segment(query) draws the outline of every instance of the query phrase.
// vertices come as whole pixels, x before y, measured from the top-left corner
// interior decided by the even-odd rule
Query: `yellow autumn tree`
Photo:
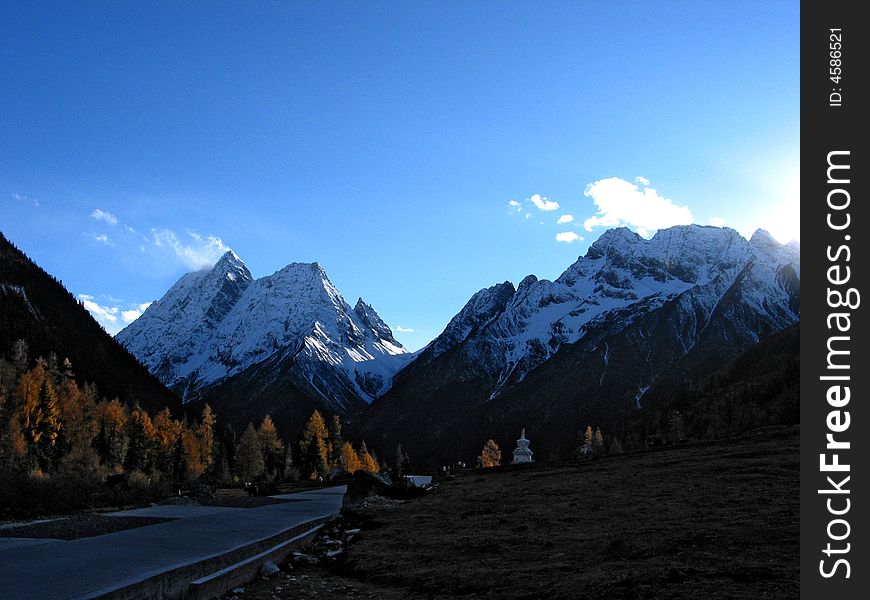
[[[215,415],[210,406],[206,404],[203,410],[200,423],[197,430],[197,434],[199,438],[201,455],[200,459],[206,470],[213,465],[215,458],[215,432],[217,420]]]
[[[484,446],[481,454],[478,458],[478,462],[481,467],[488,468],[498,466],[501,462],[501,452],[498,446],[494,440],[489,439]]]
[[[155,466],[163,475],[172,476],[176,471],[176,452],[182,433],[183,427],[181,422],[173,419],[168,408],[163,408],[154,419],[154,458]]]
[[[350,442],[344,442],[341,451],[341,462],[343,470],[348,474],[352,474],[363,467],[362,462],[357,453]]]
[[[314,478],[325,475],[329,470],[330,465],[329,456],[328,433],[325,422],[320,412],[315,410],[304,428],[300,445],[303,473],[310,478]]]
[[[44,361],[38,360],[35,367],[21,376],[18,387],[21,429],[33,467],[46,471],[52,467],[57,448],[56,444],[61,426],[61,414],[54,383],[47,373]]]
[[[99,404],[97,412],[98,418],[98,426],[97,445],[104,464],[109,468],[115,470],[120,470],[124,462],[128,445],[128,441],[125,430],[128,418],[126,408],[117,398],[113,400]]]
[[[283,469],[285,455],[284,450],[284,445],[270,416],[267,414],[262,421],[258,431],[264,462],[265,473],[269,479],[274,480],[282,473]]]
[[[359,454],[359,458],[361,463],[361,468],[366,471],[372,473],[377,473],[380,471],[380,467],[374,454],[369,451],[364,441],[363,440]]]

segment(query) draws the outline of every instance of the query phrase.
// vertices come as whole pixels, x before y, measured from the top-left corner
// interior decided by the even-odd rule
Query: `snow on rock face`
[[[341,386],[355,391],[363,401],[369,402],[386,389],[408,353],[392,336],[389,328],[370,306],[358,302],[358,310],[352,310],[318,263],[292,263],[272,275],[255,280],[241,260],[229,250],[212,269],[184,275],[159,301],[154,303],[135,321],[117,335],[117,339],[166,385],[181,391],[185,398],[267,360],[293,360],[303,379],[310,382],[339,379]],[[332,391],[313,384],[315,392],[330,400]],[[330,371],[328,376],[318,372],[324,369]],[[339,407],[346,403],[335,401]]]
[[[466,360],[480,364],[498,382],[492,393],[493,398],[506,385],[519,380],[554,354],[563,344],[581,341],[591,325],[618,319],[624,325],[674,299],[685,298],[686,311],[698,309],[709,318],[722,296],[737,283],[743,305],[764,318],[770,327],[782,329],[799,321],[799,246],[778,244],[768,233],[760,230],[748,241],[732,229],[689,225],[661,230],[649,241],[623,227],[607,231],[554,282],[527,276],[514,291],[509,282],[478,292],[440,335],[412,363],[433,358],[460,344]],[[695,340],[687,338],[684,342],[689,347]]]

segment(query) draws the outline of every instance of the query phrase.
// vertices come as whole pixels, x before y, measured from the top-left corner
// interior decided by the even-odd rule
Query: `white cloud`
[[[107,325],[113,325],[117,323],[119,310],[117,307],[103,306],[96,302],[93,296],[85,294],[79,294],[78,298],[82,301],[84,306],[104,328],[108,329]]]
[[[726,224],[726,220],[722,217],[718,216],[714,216],[709,219],[708,224],[717,227],[724,227]]]
[[[650,184],[650,180],[646,178],[641,176],[634,177],[636,182],[644,186],[649,186]]]
[[[111,335],[117,334],[123,327],[132,322],[141,315],[151,302],[139,304],[125,304],[120,300],[107,295],[100,298],[113,298],[109,301],[123,306],[116,306],[100,304],[93,295],[86,294],[78,294],[78,298],[99,324]]]
[[[558,242],[571,243],[578,240],[582,240],[584,239],[575,232],[569,231],[567,232],[561,232],[556,234],[555,238]]]
[[[559,217],[557,221],[557,224],[563,224],[572,222],[574,219],[573,215],[569,214],[564,214]]]
[[[146,303],[140,304],[133,308],[126,310],[121,311],[121,317],[125,324],[128,324],[134,321],[141,316],[144,311],[153,303],[151,301]]]
[[[671,200],[659,195],[656,191],[640,180],[647,181],[643,178],[637,178],[639,185],[616,177],[596,181],[587,186],[584,195],[592,199],[598,210],[596,214],[584,221],[584,228],[590,232],[596,227],[606,227],[629,226],[635,228],[644,237],[659,229],[681,224],[691,224],[693,219],[690,209],[686,206],[675,205]]]
[[[92,212],[90,216],[94,219],[98,221],[103,221],[111,225],[116,225],[118,222],[118,218],[114,215],[110,213],[97,208]]]
[[[529,199],[539,210],[547,212],[553,211],[558,209],[560,205],[557,201],[552,201],[545,197],[543,197],[539,194],[533,194]]]
[[[94,240],[99,242],[110,246],[113,245],[112,241],[108,238],[107,234],[104,233],[100,234],[95,234],[92,236]]]
[[[11,195],[14,199],[22,202],[26,202],[30,203],[35,207],[40,207],[40,204],[38,200],[30,197],[26,195],[17,193],[12,193]]]
[[[521,212],[522,210],[522,203],[516,200],[510,200],[508,203],[509,210],[512,212]]]
[[[172,250],[185,266],[194,269],[201,269],[210,267],[229,249],[218,236],[211,235],[204,237],[193,231],[188,231],[187,234],[190,239],[189,243],[182,242],[174,232],[167,229],[156,230],[152,228],[152,241],[155,246]]]
[[[412,328],[407,328],[403,327],[400,325],[395,325],[397,326],[393,329],[397,332],[400,333],[413,333],[415,330]]]

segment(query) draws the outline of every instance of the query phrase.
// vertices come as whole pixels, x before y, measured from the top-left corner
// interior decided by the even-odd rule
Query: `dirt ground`
[[[0,537],[55,539],[71,540],[99,535],[166,522],[171,519],[148,517],[129,517],[107,516],[95,514],[79,514],[20,524],[10,523],[0,527]]]
[[[320,556],[316,565],[283,565],[284,573],[247,585],[244,593],[232,594],[243,600],[266,600],[298,598],[398,598],[611,599],[750,599],[798,597],[799,571],[799,431],[796,427],[759,430],[734,441],[677,447],[589,460],[576,464],[519,466],[469,472],[440,484],[430,495],[413,501],[376,505],[348,514],[327,533],[333,541],[318,540],[308,552]],[[335,558],[323,555],[344,535],[336,529],[361,529]]]

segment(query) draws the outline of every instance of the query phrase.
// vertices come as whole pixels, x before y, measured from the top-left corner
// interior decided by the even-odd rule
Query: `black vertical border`
[[[866,311],[870,310],[870,289],[866,285],[868,262],[866,239],[869,235],[867,181],[870,177],[865,140],[870,134],[870,106],[865,93],[870,67],[866,55],[870,24],[857,15],[860,2],[824,1],[801,3],[801,287],[801,496],[800,500],[801,578],[801,597],[806,599],[845,600],[866,598],[870,587],[870,560],[867,549],[870,539],[867,530],[868,494],[860,491],[869,489],[867,462],[870,457],[870,412],[867,408],[870,355],[866,351],[868,336]],[[849,464],[850,511],[842,517],[850,523],[850,536],[841,542],[830,541],[834,547],[851,544],[848,554],[838,555],[850,561],[851,573],[847,580],[842,565],[833,578],[823,578],[818,563],[824,558],[829,568],[837,556],[827,557],[823,552],[828,542],[827,525],[837,517],[827,512],[826,499],[835,497],[835,509],[845,497],[819,494],[818,490],[828,487],[827,474],[840,481],[841,474],[819,472],[819,455],[825,451],[829,406],[825,396],[830,383],[818,379],[826,373],[828,336],[838,334],[827,329],[827,314],[847,310],[851,317],[849,369],[851,397],[848,407],[851,419],[850,429],[836,437],[851,443],[851,449],[840,453],[840,462]],[[848,210],[852,223],[847,231],[834,231],[827,226],[827,193],[836,186],[827,184],[828,152],[849,150],[851,201]],[[852,260],[847,263],[851,268],[851,281],[842,288],[854,287],[864,294],[857,309],[830,309],[827,303],[828,246],[835,250],[844,243],[850,246]],[[842,29],[842,79],[838,83],[830,80],[830,28]],[[842,106],[830,106],[832,91],[842,92]],[[845,528],[840,523],[833,531],[839,536]]]

